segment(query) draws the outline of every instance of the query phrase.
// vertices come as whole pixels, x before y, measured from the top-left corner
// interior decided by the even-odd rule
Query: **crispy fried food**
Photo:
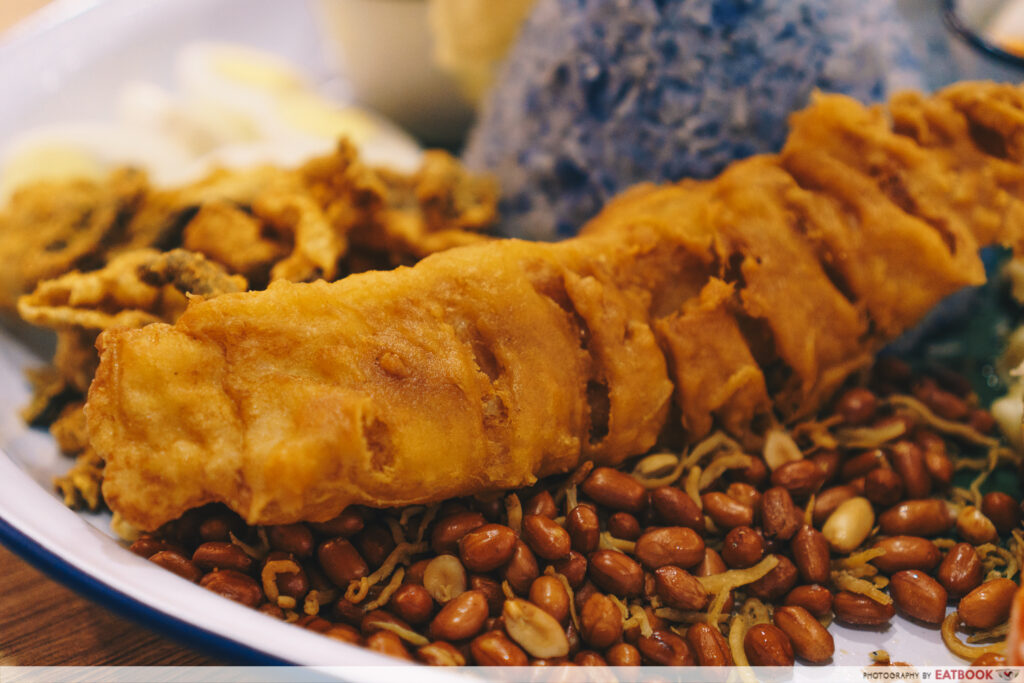
[[[411,269],[354,276],[337,283],[275,283],[265,292],[227,295],[192,305],[175,324],[106,332],[100,337],[101,361],[86,408],[92,446],[106,461],[104,493],[111,508],[141,528],[152,529],[195,506],[221,500],[256,525],[328,519],[352,503],[391,507],[528,484],[538,476],[570,470],[584,458],[610,465],[651,448],[667,424],[672,389],[687,436],[698,439],[716,424],[748,437],[763,417],[789,419],[815,410],[884,343],[914,323],[944,296],[985,279],[977,248],[993,241],[1024,247],[1022,146],[1012,121],[1024,117],[1024,93],[1015,87],[968,83],[929,98],[899,97],[890,111],[827,95],[793,118],[793,131],[782,155],[739,162],[713,181],[637,187],[612,203],[577,238],[556,245],[501,241],[438,253]],[[986,208],[972,205],[973,193],[992,200]]]
[[[19,296],[31,291],[39,281],[58,276],[77,268],[91,268],[102,264],[101,255],[114,244],[133,241],[133,235],[125,230],[126,218],[138,208],[146,193],[148,186],[144,175],[133,171],[122,171],[113,174],[107,181],[102,183],[85,180],[66,182],[42,182],[16,191],[6,212],[0,216],[0,261],[5,265],[0,271],[0,310],[13,308]]]
[[[126,171],[115,173],[105,184],[82,181],[40,184],[19,192],[7,214],[0,214],[0,257],[13,266],[0,272],[0,311],[22,295],[17,309],[26,321],[57,330],[56,372],[37,377],[35,398],[23,413],[32,423],[45,424],[58,413],[63,402],[84,396],[98,361],[94,347],[97,331],[115,326],[136,327],[158,321],[173,322],[187,305],[186,294],[208,297],[249,287],[263,288],[271,278],[304,281],[322,278],[333,280],[352,272],[411,263],[434,251],[487,239],[481,232],[495,220],[496,190],[492,180],[467,174],[448,153],[428,152],[419,171],[406,175],[364,165],[353,147],[342,140],[334,153],[312,160],[295,170],[264,167],[243,171],[218,171],[181,189],[151,189],[142,174]]]

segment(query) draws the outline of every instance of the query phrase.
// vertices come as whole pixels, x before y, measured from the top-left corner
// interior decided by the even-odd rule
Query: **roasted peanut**
[[[326,620],[318,616],[312,615],[307,615],[298,619],[295,624],[305,629],[318,633],[325,633],[332,629],[332,624]]]
[[[368,649],[401,659],[413,660],[402,640],[394,633],[387,631],[380,631],[373,634],[366,639],[365,645]]]
[[[651,530],[643,534],[636,542],[635,555],[646,568],[653,569],[669,564],[685,567],[692,567],[702,560],[704,551],[704,541],[695,531],[685,527],[664,527]]]
[[[808,525],[803,525],[791,541],[791,547],[793,558],[802,579],[808,583],[824,583],[828,580],[830,571],[830,559],[829,544],[823,533]]]
[[[600,531],[599,519],[596,510],[591,504],[581,503],[574,507],[566,517],[566,529],[570,537],[572,549],[580,553],[588,553],[597,549],[599,543]]]
[[[841,591],[834,595],[832,607],[837,620],[844,623],[861,626],[875,626],[887,624],[895,614],[895,609],[892,604],[884,605],[866,596],[846,591]]]
[[[529,596],[530,601],[553,616],[559,623],[565,624],[569,615],[569,596],[561,582],[556,577],[544,575],[534,580],[530,587]]]
[[[232,513],[216,513],[201,521],[198,527],[199,538],[204,542],[214,541],[229,542],[232,532],[237,537],[242,535],[245,528],[244,522],[236,515]]]
[[[878,520],[881,532],[892,536],[899,535],[934,536],[947,532],[954,523],[948,506],[944,501],[937,499],[903,501],[882,513]]]
[[[325,522],[312,522],[308,525],[316,532],[325,536],[349,538],[360,532],[365,527],[365,515],[359,507],[348,507],[336,517]]]
[[[199,585],[220,595],[241,603],[249,607],[256,607],[263,599],[263,593],[258,583],[253,578],[235,570],[228,569],[224,570],[215,570],[207,574],[199,581]]]
[[[805,498],[811,494],[817,492],[823,483],[826,475],[815,462],[806,459],[786,463],[775,469],[771,476],[772,485],[782,487],[789,491],[792,497],[799,499]]]
[[[337,624],[332,626],[322,634],[333,639],[352,644],[363,645],[363,639],[359,631],[355,628],[346,624]]]
[[[503,590],[500,583],[494,579],[486,576],[476,575],[472,575],[469,579],[469,588],[481,591],[484,595],[488,603],[489,611],[489,615],[493,617],[500,614],[505,598]]]
[[[867,424],[874,418],[878,403],[877,398],[873,392],[866,388],[860,387],[854,387],[843,393],[836,402],[835,407],[836,413],[841,416],[844,422],[850,425],[862,425]]]
[[[961,598],[981,584],[983,576],[983,568],[982,563],[974,546],[968,543],[958,543],[949,550],[939,566],[937,573],[938,580],[947,591],[950,597],[957,599]]]
[[[551,519],[540,515],[527,515],[523,521],[523,539],[538,557],[548,560],[557,560],[566,556],[571,549],[571,540],[568,532]]]
[[[553,519],[558,516],[558,508],[550,492],[543,490],[530,498],[523,506],[523,512],[524,516],[531,515],[539,515]]]
[[[917,383],[913,389],[914,395],[939,416],[948,420],[959,421],[967,417],[970,409],[966,402],[955,394],[943,389],[932,378],[924,378]]]
[[[753,458],[747,467],[734,470],[731,470],[731,477],[736,481],[740,481],[756,487],[762,486],[769,476],[767,465],[762,458]]]
[[[773,613],[773,623],[788,636],[796,655],[801,658],[812,663],[822,663],[831,659],[835,649],[833,637],[809,611],[799,606],[780,606]]]
[[[608,663],[612,666],[639,666],[642,662],[641,656],[639,650],[634,646],[627,643],[619,643],[609,648],[606,652],[606,656]]]
[[[763,538],[759,532],[747,526],[738,526],[729,531],[723,542],[721,556],[728,566],[735,568],[744,568],[752,566],[763,558],[765,546]]]
[[[744,639],[744,651],[751,665],[758,666],[792,666],[794,662],[794,654],[793,645],[786,634],[776,626],[762,623],[751,626]]]
[[[294,524],[269,526],[266,531],[269,544],[272,549],[292,554],[298,558],[306,558],[311,556],[315,548],[315,544],[312,532],[305,524],[296,523]]]
[[[600,504],[615,510],[622,510],[637,514],[643,512],[647,504],[647,491],[642,484],[628,474],[619,471],[608,467],[596,467],[582,484],[582,491],[587,496]]]
[[[723,635],[717,628],[705,623],[698,623],[689,627],[686,632],[686,640],[691,650],[696,655],[697,663],[701,666],[733,666],[733,659],[729,646]]]
[[[573,658],[573,662],[576,666],[595,667],[600,667],[607,666],[607,661],[598,653],[591,650],[587,650],[578,652]]]
[[[411,624],[416,625],[422,624],[429,620],[433,612],[434,606],[433,600],[428,592],[423,586],[414,584],[406,584],[398,588],[387,605],[397,616]]]
[[[413,583],[422,585],[423,577],[426,568],[429,564],[432,558],[426,558],[414,562],[407,570],[404,581],[406,583]]]
[[[532,656],[541,658],[562,657],[569,655],[570,650],[568,638],[557,620],[545,611],[530,602],[520,599],[506,600],[502,615],[505,623],[505,629],[511,639]]]
[[[726,571],[727,567],[720,555],[713,548],[705,548],[701,561],[694,570],[694,574],[701,577],[721,573]]]
[[[561,560],[557,561],[553,564],[555,571],[565,576],[571,588],[575,590],[579,588],[584,582],[586,578],[588,565],[586,558],[576,551],[571,551],[567,557]]]
[[[909,616],[927,623],[937,624],[942,622],[948,597],[946,590],[936,581],[921,570],[909,569],[900,571],[892,575],[889,587],[890,593],[897,608]]]
[[[475,663],[480,666],[526,666],[529,660],[525,652],[501,631],[496,630],[487,632],[475,638],[470,644],[470,653]]]
[[[488,615],[488,608],[486,598],[480,591],[470,590],[462,593],[448,602],[438,613],[430,623],[430,633],[432,638],[442,640],[455,641],[470,638],[480,632]]]
[[[798,572],[794,564],[786,556],[776,555],[779,561],[777,565],[763,577],[745,587],[747,592],[752,596],[765,601],[776,601],[791,590],[797,582]]]
[[[634,541],[641,535],[642,531],[640,524],[636,517],[628,513],[622,512],[616,512],[609,516],[607,523],[607,528],[609,532],[613,537]]]
[[[870,560],[883,573],[890,574],[909,569],[916,569],[930,572],[937,566],[941,559],[941,553],[936,545],[930,540],[917,536],[909,536],[902,535],[885,538],[875,543],[873,548],[885,550],[885,554]]]
[[[703,513],[694,500],[685,492],[673,486],[663,486],[653,490],[650,495],[651,505],[661,522],[670,526],[681,526],[690,528],[698,532],[704,532]]]
[[[1021,520],[1020,511],[1016,502],[1011,496],[1005,493],[993,491],[988,493],[983,496],[981,508],[983,514],[991,520],[998,530],[999,535],[1005,536],[1018,527]]]
[[[440,604],[445,604],[465,592],[467,587],[467,576],[464,568],[458,558],[449,554],[442,554],[431,560],[424,571],[423,580],[423,586],[432,598]]]
[[[925,466],[923,451],[913,442],[908,440],[901,440],[892,445],[890,457],[893,467],[900,475],[902,479],[905,493],[909,498],[916,499],[926,498],[931,492],[932,482]]]
[[[864,496],[875,505],[886,507],[896,504],[903,496],[904,489],[902,477],[894,470],[886,468],[877,468],[870,471],[864,478]]]
[[[591,579],[599,588],[619,596],[632,597],[640,595],[643,588],[643,569],[637,562],[623,553],[613,550],[599,550],[590,555],[588,572]]]
[[[766,538],[784,541],[790,540],[802,524],[802,513],[795,505],[789,492],[784,488],[776,486],[768,489],[762,496],[762,505],[761,512],[762,530]]]
[[[667,606],[683,610],[701,611],[709,601],[709,597],[702,585],[696,578],[686,571],[676,566],[669,565],[658,568],[654,573],[655,579],[656,593]]]
[[[200,545],[193,554],[192,561],[196,566],[205,571],[216,569],[233,569],[242,573],[247,573],[252,569],[253,561],[240,547],[231,543],[219,542],[207,542]]]
[[[204,573],[190,560],[176,551],[170,550],[162,550],[151,555],[148,559],[155,564],[178,575],[187,580],[193,582],[199,581]]]
[[[822,528],[822,533],[827,540],[832,549],[839,553],[849,553],[861,545],[869,534],[874,524],[874,512],[868,499],[858,496],[843,502],[828,518]]]
[[[622,618],[618,609],[610,598],[599,593],[594,593],[585,602],[580,613],[580,634],[584,641],[592,647],[599,649],[606,648],[619,639],[622,634]]]
[[[953,475],[953,464],[948,455],[945,441],[938,435],[926,429],[920,429],[915,436],[915,442],[923,452],[925,467],[935,487],[940,489],[944,489],[949,486]]]
[[[509,561],[514,553],[517,540],[515,533],[509,527],[498,524],[485,524],[465,534],[458,542],[459,556],[464,566],[471,571],[480,572],[488,572],[496,569]],[[532,516],[536,519],[548,519],[543,517]]]
[[[329,579],[338,587],[345,589],[351,581],[356,580],[368,574],[369,570],[366,562],[352,544],[344,538],[337,537],[322,543],[319,547],[317,553],[319,564]]]
[[[533,553],[524,542],[518,541],[512,558],[501,570],[504,579],[508,581],[512,588],[519,594],[526,594],[533,581],[540,573],[536,559]]]
[[[750,526],[753,522],[753,509],[739,502],[720,492],[705,493],[701,498],[704,511],[720,529],[730,529],[737,526]]]
[[[433,666],[462,666],[466,664],[466,658],[459,650],[449,643],[442,641],[437,641],[421,647],[416,651],[416,658],[423,663]]]
[[[782,602],[786,605],[801,606],[817,618],[825,618],[832,610],[833,595],[828,589],[820,585],[803,585],[793,588],[784,598]]]
[[[755,521],[758,517],[761,505],[761,493],[754,487],[743,482],[733,482],[728,487],[726,491],[727,496],[749,507],[754,511]]]
[[[957,610],[961,620],[969,627],[980,629],[988,629],[1003,623],[1008,620],[1014,595],[1017,589],[1016,583],[1009,579],[1001,578],[985,582],[970,592],[961,599],[958,605]]]
[[[848,484],[844,484],[826,489],[816,496],[812,514],[813,523],[817,526],[821,526],[840,504],[845,501],[858,495],[856,488]]]
[[[370,567],[375,569],[381,566],[388,556],[395,548],[395,541],[389,529],[382,524],[374,522],[367,524],[364,530],[351,539],[354,545]]]
[[[650,637],[640,637],[637,641],[637,647],[645,660],[655,664],[666,666],[691,666],[696,663],[691,649],[683,639],[670,631],[664,630],[655,630]]]
[[[809,459],[816,464],[822,472],[823,480],[823,485],[831,484],[838,476],[841,459],[839,452],[833,449],[820,450]]]
[[[435,522],[431,536],[431,549],[437,554],[458,554],[458,541],[469,532],[485,525],[487,521],[480,512],[462,511],[442,518]]]
[[[272,551],[266,556],[260,569],[259,578],[263,581],[272,580],[279,594],[301,601],[310,589],[310,583],[307,575],[303,568],[290,554],[280,551]],[[268,568],[267,563],[275,562]]]
[[[846,460],[841,466],[840,475],[842,481],[848,482],[854,479],[866,476],[872,470],[888,464],[887,458],[884,452],[880,449],[873,449],[859,454]]]
[[[158,538],[148,534],[144,534],[131,544],[129,550],[133,553],[147,559],[158,552],[163,551],[173,551],[185,558],[185,550],[178,544],[163,538]]]
[[[957,532],[964,540],[974,545],[979,545],[996,540],[998,533],[994,524],[976,506],[966,506],[957,514],[956,525]]]

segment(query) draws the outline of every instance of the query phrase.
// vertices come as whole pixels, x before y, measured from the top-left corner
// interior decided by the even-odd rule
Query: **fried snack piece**
[[[177,189],[152,189],[141,174],[126,171],[113,174],[107,183],[77,182],[39,185],[22,191],[7,214],[0,214],[0,255],[13,266],[0,273],[0,310],[33,284],[36,290],[20,299],[19,312],[28,321],[58,331],[57,372],[36,383],[35,397],[23,414],[34,423],[45,424],[58,412],[61,402],[84,396],[98,361],[94,346],[98,330],[113,326],[136,327],[160,320],[171,322],[185,309],[187,293],[208,296],[245,287],[241,278],[228,283],[228,274],[240,275],[254,288],[264,288],[271,278],[304,281],[324,278],[332,280],[352,272],[410,263],[433,251],[488,239],[479,233],[495,220],[496,192],[493,181],[466,173],[448,153],[428,152],[419,171],[404,175],[362,164],[353,146],[342,140],[333,153],[312,160],[297,169],[263,167],[241,171],[218,170],[199,181]],[[154,254],[181,244],[186,248],[159,258]]]
[[[467,173],[455,159],[443,152],[427,152],[420,170],[407,175],[369,166],[359,160],[356,148],[343,139],[333,153],[311,160],[295,170],[267,166],[240,171],[217,170],[197,182],[179,188],[153,189],[142,172],[121,169],[102,182],[83,180],[38,183],[19,190],[0,216],[0,261],[7,265],[0,272],[0,310],[13,309],[18,297],[33,290],[40,282],[77,270],[86,271],[102,267],[118,254],[146,247],[162,250],[180,247],[203,254],[262,288],[271,278],[309,281],[320,278],[331,280],[372,266],[410,264],[432,252],[487,239],[481,232],[496,220],[497,190],[493,180]],[[354,248],[360,258],[347,258]]]
[[[480,490],[505,488],[574,466],[581,451],[607,463],[652,446],[665,418],[671,390],[663,360],[637,301],[607,286],[599,276],[551,269],[543,254],[559,248],[511,241],[490,247],[466,247],[397,273],[364,273],[333,284],[276,282],[260,295],[225,295],[190,308],[173,327],[160,324],[101,336],[103,363],[93,383],[87,411],[92,444],[109,463],[103,491],[109,505],[134,524],[151,529],[189,508],[213,500],[231,500],[250,520],[330,518],[351,501],[386,504],[454,496],[465,490],[467,476]],[[545,289],[572,303],[591,331],[592,352],[581,347],[581,325]],[[596,418],[586,396],[604,381],[605,415]],[[127,448],[116,455],[110,451],[117,442]],[[154,483],[160,489],[159,502],[151,498]],[[154,451],[142,452],[141,443],[153,444]]]
[[[0,270],[0,310],[13,308],[19,296],[32,290],[39,281],[58,276],[76,268],[89,268],[101,265],[103,253],[112,244],[135,241],[133,233],[124,229],[128,218],[138,207],[149,188],[145,175],[135,171],[126,170],[115,173],[105,182],[82,180],[66,182],[43,182],[18,190],[11,199],[9,207],[0,216]]]
[[[985,279],[976,248],[991,241],[1024,248],[1024,222],[1017,220],[1024,188],[1007,165],[1021,161],[1005,108],[1024,113],[1024,93],[1010,86],[977,84],[953,88],[921,102],[943,104],[912,137],[891,124],[884,110],[825,95],[793,119],[793,131],[782,155],[738,162],[715,180],[636,188],[612,203],[576,238],[556,245],[501,241],[438,253],[411,269],[354,276],[337,283],[274,284],[265,292],[227,295],[192,305],[175,324],[105,332],[100,338],[101,362],[86,405],[92,447],[106,460],[104,494],[110,507],[139,528],[152,529],[194,506],[223,501],[255,525],[328,519],[353,502],[380,507],[425,502],[528,484],[537,477],[574,468],[584,458],[611,465],[650,448],[666,427],[672,390],[689,439],[700,438],[717,423],[745,437],[762,417],[789,419],[814,410],[880,347],[956,289]],[[998,199],[1005,220],[974,225],[975,210],[957,197],[962,186]],[[899,120],[913,118],[910,100],[904,100]],[[932,206],[948,207],[951,214],[941,221]]]

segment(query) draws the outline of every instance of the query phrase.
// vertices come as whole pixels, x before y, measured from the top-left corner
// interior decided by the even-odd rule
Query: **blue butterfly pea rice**
[[[571,235],[611,197],[636,182],[713,176],[731,161],[757,153],[777,151],[785,139],[787,115],[805,105],[814,89],[845,93],[864,101],[880,101],[897,89],[929,86],[923,67],[924,46],[893,0],[539,0],[516,43],[467,143],[465,158],[470,167],[495,172],[502,186],[503,233],[538,240]]]

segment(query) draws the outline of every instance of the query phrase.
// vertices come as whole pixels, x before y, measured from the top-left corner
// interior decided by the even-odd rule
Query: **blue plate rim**
[[[0,542],[25,561],[51,578],[119,616],[124,616],[149,629],[170,637],[186,646],[225,660],[230,664],[243,662],[250,665],[265,666],[294,666],[295,663],[274,656],[188,622],[169,615],[134,598],[76,568],[68,562],[16,528],[0,516]]]

